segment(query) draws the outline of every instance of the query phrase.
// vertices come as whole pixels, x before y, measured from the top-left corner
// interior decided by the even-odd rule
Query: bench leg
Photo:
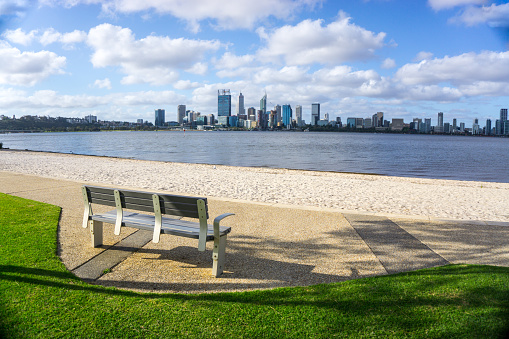
[[[90,229],[92,244],[93,247],[98,247],[102,245],[103,243],[103,222],[95,221],[91,220],[93,221],[90,221]]]
[[[214,238],[213,259],[213,268],[212,273],[215,277],[219,277],[223,272],[224,265],[225,259],[225,252],[226,248],[227,236],[226,235],[219,237],[219,240]]]

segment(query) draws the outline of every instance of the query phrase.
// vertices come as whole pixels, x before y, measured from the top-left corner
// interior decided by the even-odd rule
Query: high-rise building
[[[223,90],[218,90],[218,117],[225,116],[231,116],[231,97],[230,90],[228,89],[221,89]]]
[[[286,104],[288,105],[283,105],[282,110],[282,114],[283,124],[288,128],[290,128],[292,123],[292,109],[290,104]]]
[[[276,112],[276,124],[282,122],[282,115],[281,106],[277,104],[274,108],[274,109]]]
[[[297,126],[302,126],[302,107],[301,105],[297,105],[295,109],[295,117]]]
[[[178,105],[178,109],[177,116],[178,124],[181,125],[182,125],[184,121],[184,117],[186,116],[186,105]]]
[[[431,118],[425,118],[425,133],[430,133],[431,131]]]
[[[492,130],[491,123],[491,119],[488,119],[486,120],[485,135],[491,135],[492,133],[491,128]]]
[[[505,128],[505,121],[509,120],[508,119],[508,109],[503,109],[505,108],[501,109],[500,110],[500,120],[501,122],[500,127],[501,127],[500,131],[500,135],[508,134],[506,133],[508,132]]]
[[[160,127],[164,125],[165,121],[165,110],[163,109],[156,109],[155,112],[155,125],[156,127]]]
[[[505,121],[508,120],[508,109],[500,109],[500,119],[501,121]]]
[[[260,110],[258,110],[257,124],[260,129],[266,129],[266,115],[264,111]]]
[[[317,124],[320,119],[320,104],[318,103],[314,103],[312,104],[311,117],[311,125],[317,125]]]
[[[263,113],[263,115],[265,115],[267,111],[267,95],[265,92],[265,95],[261,98],[260,103],[260,111],[264,112]]]
[[[438,123],[435,130],[436,133],[443,133],[444,131],[443,114],[443,112],[439,112],[438,115]]]
[[[245,115],[244,101],[244,97],[242,93],[240,92],[238,99],[237,112],[237,116],[241,115]]]
[[[372,119],[372,126],[375,127],[384,127],[384,113],[382,112],[378,112],[375,114],[373,114]]]
[[[248,107],[248,120],[252,121],[256,121],[257,120],[256,117],[256,109],[254,107],[250,107],[249,109]]]
[[[453,120],[452,133],[456,133],[457,131],[457,120],[455,117]]]

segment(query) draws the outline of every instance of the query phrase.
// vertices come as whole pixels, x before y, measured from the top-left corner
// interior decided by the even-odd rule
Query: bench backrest
[[[123,209],[127,209],[148,212],[153,212],[155,216],[153,242],[158,244],[162,225],[162,214],[199,219],[200,228],[198,250],[203,251],[205,250],[208,227],[207,221],[209,216],[208,214],[207,199],[203,198],[154,193],[90,186],[84,185],[82,189],[85,206],[83,227],[87,227],[90,218],[92,214],[91,204],[97,204],[111,206],[115,207],[117,211],[114,234],[119,236],[123,222]]]
[[[193,197],[165,194],[153,193],[118,189],[121,204],[122,208],[148,212],[154,212],[154,208],[153,195],[156,194],[159,199],[159,203],[162,214],[193,218],[199,218],[200,214],[197,202],[202,199],[205,203],[205,209],[206,217],[208,220],[207,198]],[[84,186],[86,191],[87,197],[89,203],[117,207],[114,193],[115,189],[91,186]]]

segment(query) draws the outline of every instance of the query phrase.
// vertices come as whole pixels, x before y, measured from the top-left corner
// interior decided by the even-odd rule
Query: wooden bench
[[[220,226],[221,220],[234,214],[226,213],[219,216],[214,219],[213,225],[208,225],[208,211],[206,198],[192,197],[99,187],[84,185],[82,190],[85,207],[83,222],[84,229],[90,224],[90,230],[92,237],[92,246],[97,247],[103,244],[103,223],[115,224],[114,235],[120,235],[121,227],[130,227],[145,230],[153,231],[153,242],[158,244],[161,234],[169,234],[198,239],[198,251],[205,251],[207,241],[214,241],[213,252],[213,275],[217,277],[223,273],[227,235],[231,231],[230,227]],[[92,204],[114,206],[114,210],[101,214],[94,214],[92,210]],[[199,222],[180,220],[182,217],[199,219]],[[133,211],[151,212],[153,215],[138,213]],[[175,217],[163,217],[163,215],[170,215]]]

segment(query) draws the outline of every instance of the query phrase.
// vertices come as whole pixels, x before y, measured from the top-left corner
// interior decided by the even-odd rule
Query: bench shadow
[[[331,250],[341,249],[341,245],[324,243],[318,240],[311,239],[300,242],[240,235],[230,240],[227,246],[225,272],[217,279],[210,275],[212,264],[212,256],[210,248],[204,252],[197,251],[196,247],[182,245],[166,249],[141,248],[139,249],[122,247],[122,250],[137,251],[135,266],[139,264],[139,268],[130,266],[124,273],[120,265],[118,274],[114,271],[106,274],[94,282],[100,285],[155,292],[211,292],[273,288],[278,287],[305,286],[342,281],[377,275],[380,271],[373,270],[367,274],[367,267],[374,267],[372,262],[367,260],[343,261],[339,258],[329,258]],[[126,277],[127,270],[132,274]],[[160,270],[150,270],[156,267]],[[360,269],[365,274],[359,274]],[[324,261],[330,262],[324,265]]]

